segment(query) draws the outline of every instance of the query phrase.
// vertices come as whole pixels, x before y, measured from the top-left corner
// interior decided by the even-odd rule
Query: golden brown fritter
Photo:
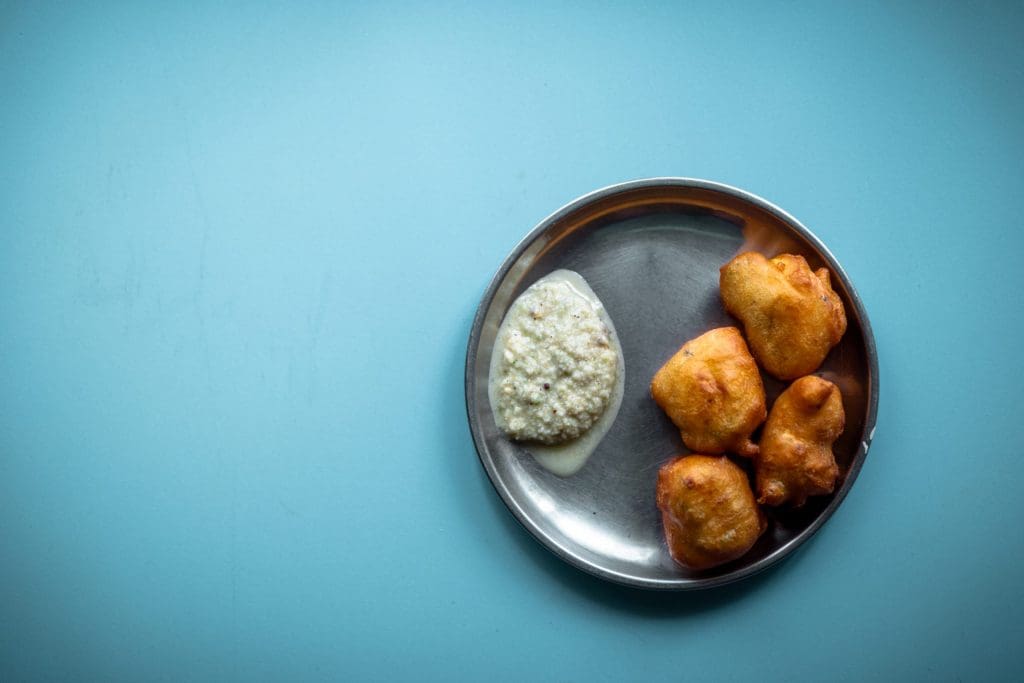
[[[756,464],[758,502],[770,505],[779,505],[788,501],[797,507],[803,505],[808,496],[827,494],[833,492],[839,469],[833,456],[832,445],[844,429],[845,417],[840,389],[832,383],[817,376],[807,376],[794,381],[775,401],[765,427]]]
[[[744,555],[766,529],[766,518],[755,502],[746,473],[725,456],[691,455],[675,459],[660,468],[657,485],[657,504],[661,512],[664,531],[670,553],[677,562],[692,569],[705,569],[725,563]]]
[[[757,455],[757,447],[750,439],[750,435],[764,420],[767,414],[763,384],[755,362],[738,329],[734,327],[724,327],[712,330],[686,343],[658,370],[651,383],[652,397],[680,430],[683,442],[693,451],[716,454],[728,451],[747,456]]]
[[[814,372],[821,364],[831,348],[837,344],[845,332],[847,324],[843,303],[830,286],[829,272],[825,267],[812,272],[802,255],[782,254],[770,260],[756,252],[747,252],[737,256],[720,269],[720,291],[726,310],[742,322],[754,355],[768,373],[786,381]]]

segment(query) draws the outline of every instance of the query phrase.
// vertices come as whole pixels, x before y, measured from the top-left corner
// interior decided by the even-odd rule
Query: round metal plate
[[[857,476],[873,436],[878,397],[878,368],[873,335],[861,302],[841,266],[817,238],[789,214],[759,197],[726,185],[688,178],[655,178],[614,185],[579,198],[542,221],[508,256],[489,285],[475,318],[468,345],[465,384],[469,424],[482,465],[495,488],[515,517],[546,547],[572,565],[613,582],[651,589],[688,589],[715,586],[748,577],[786,557],[821,527],[843,500]],[[649,396],[649,383],[656,370],[686,341],[714,327],[738,324],[721,307],[717,270],[740,251],[757,250],[770,257],[782,253],[803,254],[813,268],[827,266],[848,314],[848,331],[817,373],[840,386],[847,418],[845,432],[833,446],[841,475],[834,495],[813,498],[799,510],[766,508],[770,527],[746,555],[729,564],[697,573],[678,566],[667,553],[655,500],[655,482],[660,465],[686,451],[677,430]],[[625,394],[618,418],[582,471],[562,479],[540,468],[523,445],[511,441],[497,428],[488,399],[487,384],[491,354],[498,326],[512,301],[537,279],[560,267],[580,272],[603,302],[616,327],[626,360]],[[769,407],[785,384],[763,374]],[[749,463],[733,458],[749,470]]]

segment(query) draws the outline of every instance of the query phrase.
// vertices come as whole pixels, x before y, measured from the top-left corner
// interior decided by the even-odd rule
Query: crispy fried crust
[[[750,439],[750,435],[766,418],[765,392],[757,366],[737,328],[725,327],[712,330],[684,344],[655,375],[651,384],[652,397],[680,430],[683,442],[693,451],[716,454],[728,451],[749,457],[757,454],[757,447]]]
[[[838,471],[831,446],[844,429],[845,417],[840,389],[832,383],[816,376],[806,376],[795,381],[775,401],[765,427],[756,464],[758,502],[770,505],[780,505],[787,502],[799,507],[804,504],[808,496],[828,494],[834,490]]]
[[[804,258],[798,255],[782,254],[770,260],[755,252],[747,252],[737,256],[720,269],[720,290],[725,309],[742,322],[754,355],[768,373],[785,380],[794,379],[815,371],[844,334],[847,326],[843,304],[830,285],[829,271],[824,267],[812,272]]]
[[[690,455],[678,458],[664,465],[659,471],[656,500],[661,513],[666,540],[671,556],[681,565],[694,569],[706,569],[728,562],[745,554],[767,527],[765,516],[755,502],[746,474],[725,456]]]

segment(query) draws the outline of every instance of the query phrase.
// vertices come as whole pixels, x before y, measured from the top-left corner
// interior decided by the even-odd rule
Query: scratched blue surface
[[[1018,201],[1024,181],[1024,7],[1019,3],[748,3],[532,3],[254,4],[191,8],[184,3],[2,4],[0,22],[0,680],[162,680],[470,679],[609,680],[704,679],[1011,679],[1024,667],[1024,461],[1020,450],[1024,253]],[[462,395],[462,364],[471,317],[492,272],[519,238],[547,213],[584,192],[615,182],[654,175],[687,175],[735,184],[777,202],[813,229],[844,264],[871,314],[880,356],[882,389],[877,436],[860,479],[838,513],[815,539],[779,568],[739,585],[700,594],[647,594],[605,585],[558,562],[516,525],[483,476],[469,438]]]

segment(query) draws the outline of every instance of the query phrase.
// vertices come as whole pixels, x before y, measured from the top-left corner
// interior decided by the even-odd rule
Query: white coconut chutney
[[[624,360],[614,327],[602,304],[583,278],[572,270],[558,270],[537,281],[513,303],[499,328],[491,361],[489,384],[490,403],[498,426],[514,440],[528,443],[527,448],[542,466],[560,476],[569,476],[580,469],[613,422],[621,403],[624,380]]]

